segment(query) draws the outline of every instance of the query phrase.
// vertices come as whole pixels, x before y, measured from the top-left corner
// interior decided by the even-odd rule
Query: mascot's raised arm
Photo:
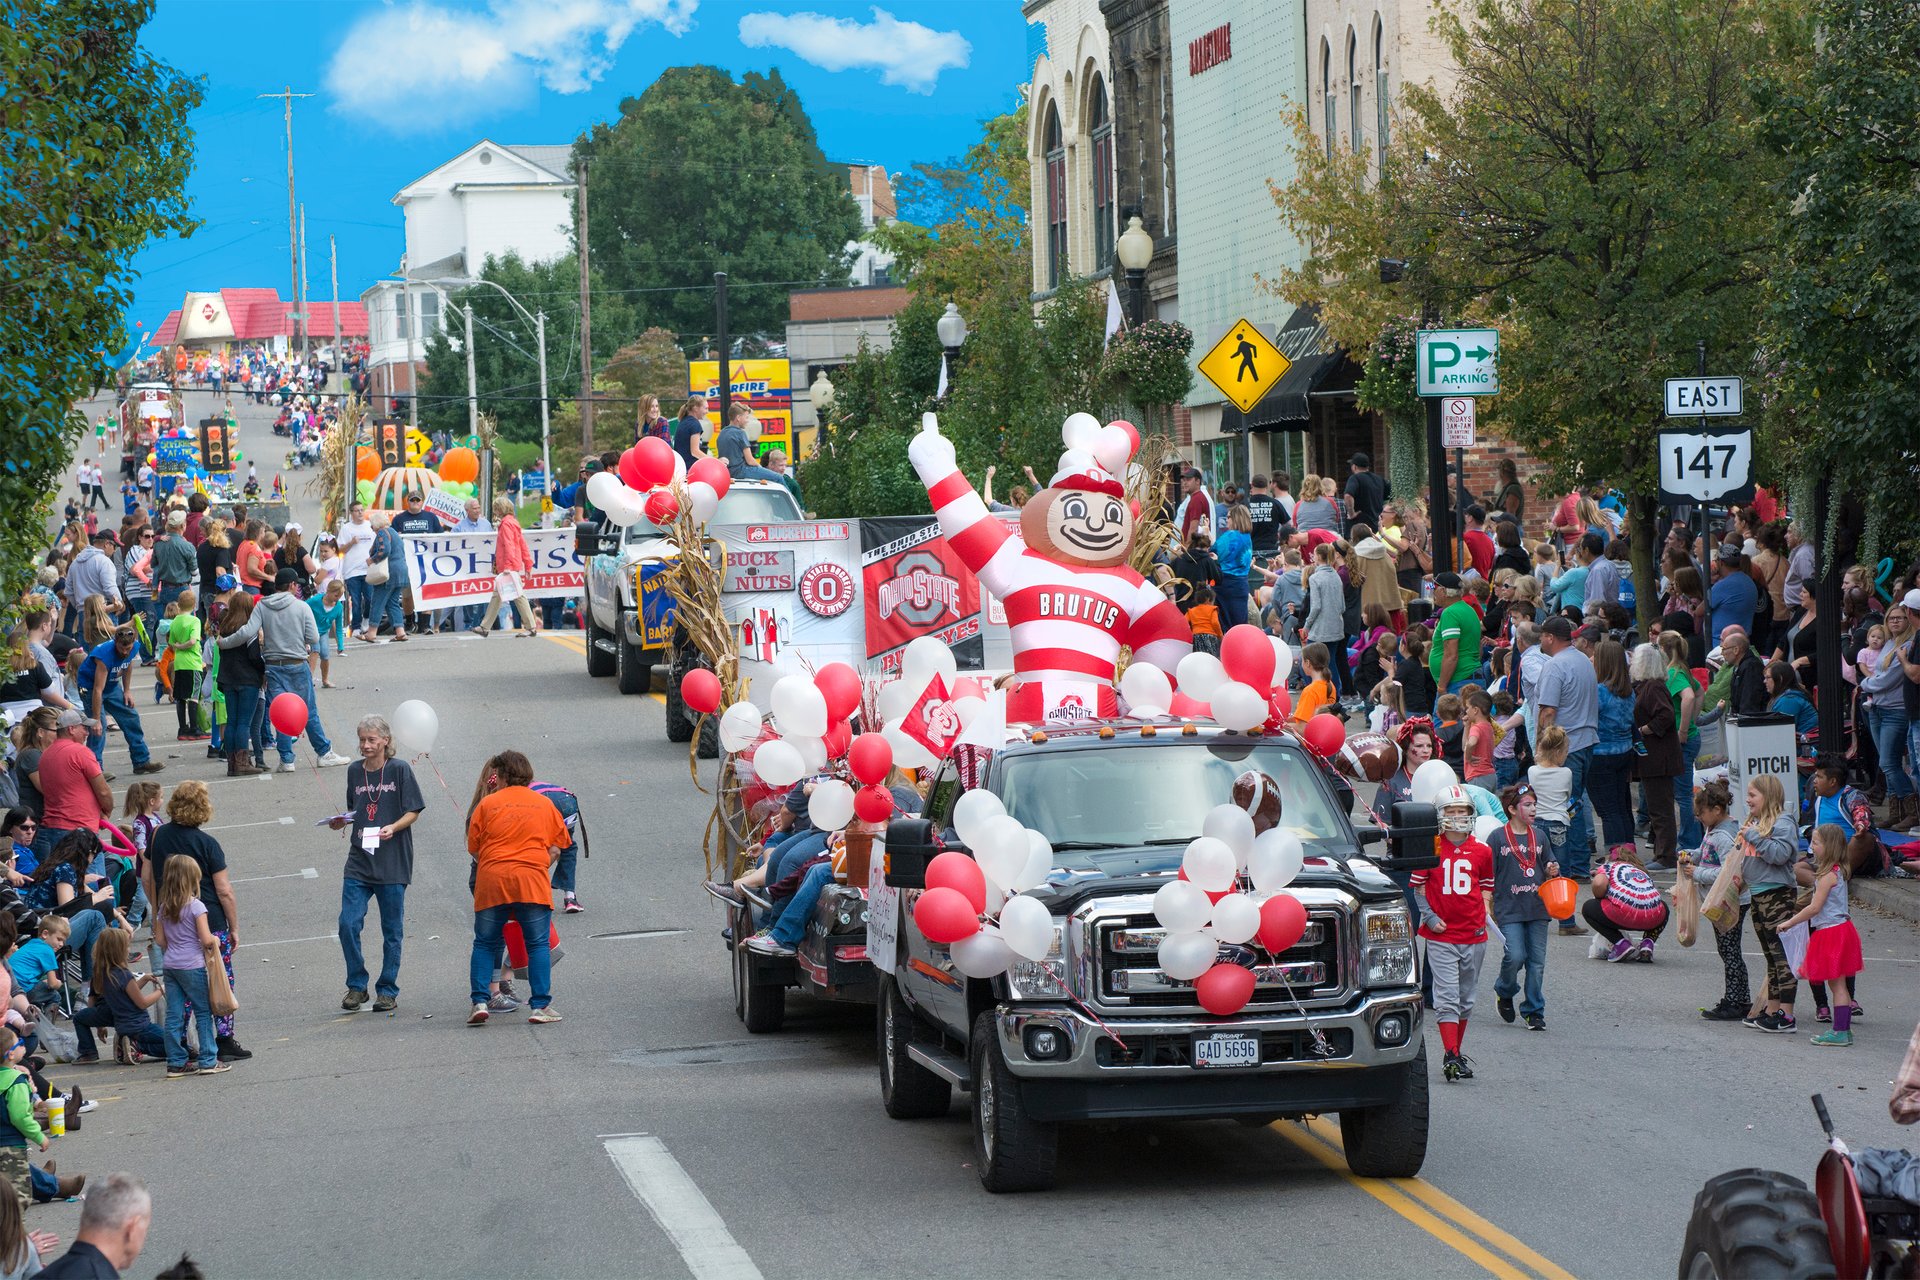
[[[1101,427],[1089,414],[1075,414],[1062,432],[1068,447],[1050,484],[1027,501],[1019,516],[1024,547],[1014,542],[957,468],[953,443],[941,434],[934,414],[928,413],[909,448],[909,459],[926,488],[946,542],[988,590],[1001,600],[1008,616],[1018,688],[1009,695],[1008,720],[1032,722],[1063,710],[1110,716],[1118,712],[1114,685],[1121,646],[1131,647],[1133,662],[1146,662],[1172,675],[1180,659],[1192,650],[1192,636],[1184,617],[1164,594],[1127,565],[1134,525],[1120,478],[1137,446],[1137,435],[1119,423]]]

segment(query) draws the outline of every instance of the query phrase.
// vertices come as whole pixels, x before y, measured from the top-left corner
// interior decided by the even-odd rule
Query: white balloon
[[[854,793],[846,783],[836,779],[826,779],[816,784],[808,799],[809,821],[818,829],[830,832],[844,827],[854,816]]]
[[[728,706],[722,713],[718,727],[719,744],[729,752],[741,751],[758,737],[762,728],[762,712],[750,702],[742,701]]]
[[[623,486],[608,502],[600,505],[609,522],[621,528],[625,528],[637,523],[645,517],[645,496]]]
[[[984,926],[977,932],[950,945],[950,952],[955,968],[970,978],[986,979],[1000,975],[1009,968],[1014,958],[1014,953],[1003,938],[989,926]]]
[[[909,642],[902,655],[903,682],[910,686],[916,694],[925,689],[937,673],[950,691],[957,675],[957,663],[949,646],[933,636],[920,636]]]
[[[1231,944],[1243,943],[1254,937],[1260,925],[1260,913],[1258,905],[1246,894],[1234,893],[1214,904],[1212,918],[1212,930],[1219,942]]]
[[[1117,476],[1123,473],[1132,451],[1132,442],[1125,431],[1115,425],[1107,425],[1100,428],[1091,446],[1091,451],[1099,463],[1109,472]]]
[[[1010,895],[1008,891],[983,874],[985,886],[984,915],[998,915],[1001,906]]]
[[[1028,858],[1022,870],[1011,883],[1014,890],[1020,892],[1037,887],[1045,883],[1052,869],[1054,855],[1050,842],[1039,832],[1029,829],[1026,833],[1029,843]]]
[[[1077,412],[1067,417],[1063,423],[1062,440],[1066,449],[1091,452],[1102,428],[1102,424],[1094,415],[1084,412]]]
[[[1172,933],[1186,933],[1195,931],[1205,926],[1211,914],[1211,903],[1205,892],[1189,881],[1175,880],[1162,885],[1154,896],[1153,909],[1156,919]]]
[[[1474,827],[1474,838],[1482,843],[1486,842],[1493,833],[1501,828],[1504,824],[1498,817],[1491,815],[1482,815],[1476,819]]]
[[[966,696],[954,700],[953,707],[963,731],[971,725],[973,721],[986,707],[985,699],[973,696]]]
[[[827,714],[825,700],[809,676],[792,675],[778,680],[772,688],[771,707],[775,726],[783,736],[823,737],[827,727]]]
[[[427,702],[410,698],[398,705],[393,715],[390,726],[393,743],[402,755],[418,755],[430,752],[436,740],[439,726],[436,712]]]
[[[685,459],[676,451],[674,455],[674,474],[671,482],[683,481],[686,474],[687,465]]]
[[[877,699],[880,718],[884,723],[902,719],[925,689],[927,681],[923,680],[916,684],[904,679],[898,679],[882,686],[878,692]]]
[[[882,731],[883,736],[893,748],[895,766],[906,769],[922,769],[934,767],[940,762],[922,743],[904,733],[900,726],[900,722],[896,720],[887,724]]]
[[[780,788],[790,787],[803,775],[805,768],[803,757],[793,745],[783,740],[775,739],[762,743],[754,752],[753,765],[760,779],[771,787]]]
[[[980,843],[968,845],[984,872],[997,883],[1012,887],[1020,876],[1030,855],[1030,846],[1025,829],[1017,819],[1003,813],[987,820],[981,832]]]
[[[826,747],[822,738],[788,734],[782,739],[800,752],[806,775],[818,774],[825,771],[827,764]]]
[[[1233,887],[1238,865],[1232,850],[1223,842],[1212,837],[1201,836],[1190,842],[1183,857],[1182,866],[1188,880],[1200,889],[1208,893],[1225,892]]]
[[[1057,469],[1060,474],[1082,474],[1087,472],[1096,464],[1096,460],[1090,450],[1070,448],[1060,455]]]
[[[1051,949],[1054,938],[1053,917],[1039,901],[1031,897],[1012,896],[1004,903],[999,914],[999,927],[1003,938],[1014,953],[1032,961],[1042,961]]]
[[[1234,852],[1238,865],[1244,869],[1254,845],[1255,835],[1252,816],[1244,809],[1235,804],[1221,804],[1209,811],[1203,820],[1202,835],[1213,837],[1222,841]]]
[[[772,678],[774,682],[793,676],[798,676],[811,680],[813,675],[805,660],[795,650],[788,648],[778,652],[772,664]]]
[[[1451,766],[1442,759],[1434,758],[1418,767],[1412,776],[1410,790],[1410,799],[1413,803],[1432,804],[1441,790],[1457,784],[1458,778]]]
[[[1163,712],[1172,703],[1172,683],[1164,671],[1148,662],[1134,662],[1129,665],[1121,677],[1120,689],[1133,714],[1142,715],[1150,712]]]
[[[1183,931],[1166,934],[1157,951],[1160,967],[1167,977],[1181,981],[1191,981],[1200,977],[1215,963],[1218,952],[1218,941],[1212,934],[1204,932]]]
[[[696,524],[706,524],[711,520],[718,506],[719,496],[712,486],[703,481],[694,481],[686,486],[687,500]]]
[[[1176,674],[1179,690],[1197,701],[1208,702],[1219,686],[1228,682],[1225,670],[1218,658],[1210,654],[1195,652],[1182,657],[1177,667]]]
[[[982,788],[976,788],[963,793],[955,804],[952,817],[953,826],[961,841],[971,850],[977,850],[981,847],[987,823],[992,819],[1006,815],[1004,806],[995,794]]]
[[[1296,834],[1284,828],[1275,828],[1263,833],[1256,838],[1248,863],[1248,873],[1255,887],[1263,891],[1274,891],[1286,887],[1298,876],[1304,860],[1304,846]]]
[[[1275,651],[1276,663],[1273,683],[1276,688],[1284,687],[1292,670],[1295,659],[1293,649],[1280,636],[1269,636]]]
[[[1267,697],[1248,685],[1235,681],[1227,681],[1216,688],[1209,700],[1211,716],[1216,723],[1227,729],[1245,732],[1262,725],[1271,713]]]
[[[598,471],[589,476],[587,483],[587,499],[589,504],[611,514],[617,505],[622,504],[627,487],[616,473],[609,471]]]

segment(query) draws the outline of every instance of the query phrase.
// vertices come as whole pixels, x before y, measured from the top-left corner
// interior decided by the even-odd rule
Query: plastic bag
[[[1740,918],[1739,890],[1734,885],[1735,878],[1743,867],[1745,855],[1744,846],[1738,845],[1725,856],[1718,875],[1700,908],[1700,912],[1719,932],[1724,933],[1736,927]]]
[[[1672,908],[1679,942],[1682,947],[1692,947],[1697,940],[1700,910],[1698,888],[1689,870],[1683,868],[1674,886],[1672,897]]]
[[[1810,938],[1810,928],[1808,922],[1803,921],[1788,928],[1779,930],[1777,935],[1786,957],[1789,969],[1794,974],[1798,975],[1804,966]]]

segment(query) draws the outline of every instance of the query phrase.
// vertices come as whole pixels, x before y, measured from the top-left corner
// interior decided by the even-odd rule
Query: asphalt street
[[[1714,948],[1664,943],[1653,967],[1589,962],[1585,940],[1553,940],[1544,1035],[1501,1024],[1493,1012],[1494,943],[1466,1045],[1478,1079],[1449,1087],[1435,1076],[1433,1144],[1421,1179],[1369,1183],[1346,1175],[1332,1118],[1256,1130],[1225,1122],[1068,1130],[1055,1192],[993,1198],[976,1181],[963,1096],[945,1119],[896,1123],[881,1111],[870,1013],[793,998],[783,1033],[750,1037],[735,1018],[720,916],[702,890],[701,834],[711,802],[690,781],[685,748],[665,742],[659,696],[620,697],[610,680],[588,679],[577,635],[521,639],[504,632],[349,648],[320,704],[325,728],[349,755],[355,719],[421,697],[439,711],[440,742],[418,767],[429,806],[417,830],[398,1011],[341,1013],[343,968],[334,932],[344,837],[313,825],[343,806],[344,770],[316,770],[302,742],[299,774],[227,781],[199,744],[174,745],[172,708],[139,698],[166,783],[206,777],[240,901],[239,1038],[257,1055],[225,1076],[165,1083],[158,1067],[60,1069],[102,1104],[54,1148],[64,1171],[132,1170],[149,1180],[157,1206],[149,1246],[131,1274],[151,1274],[187,1250],[215,1277],[821,1276],[1350,1275],[1647,1277],[1672,1273],[1694,1192],[1713,1173],[1754,1164],[1811,1176],[1822,1142],[1806,1096],[1823,1090],[1844,1136],[1857,1145],[1902,1145],[1885,1109],[1890,1079],[1920,1012],[1912,926],[1863,915],[1865,1015],[1852,1051],[1814,1049],[1806,997],[1800,1035],[1776,1037],[1701,1021],[1694,1011],[1720,994]],[[471,917],[462,821],[481,761],[508,746],[578,793],[594,840],[579,875],[585,915],[558,918],[565,958],[555,973],[561,1024],[464,1026]],[[70,1237],[78,1205],[39,1206],[29,1222]],[[117,736],[107,758],[122,795],[130,772]]]

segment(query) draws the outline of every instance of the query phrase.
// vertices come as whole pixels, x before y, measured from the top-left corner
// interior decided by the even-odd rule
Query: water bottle
[[[48,1121],[47,1132],[50,1137],[62,1137],[66,1134],[65,1113],[65,1097],[56,1091],[48,1100]]]

